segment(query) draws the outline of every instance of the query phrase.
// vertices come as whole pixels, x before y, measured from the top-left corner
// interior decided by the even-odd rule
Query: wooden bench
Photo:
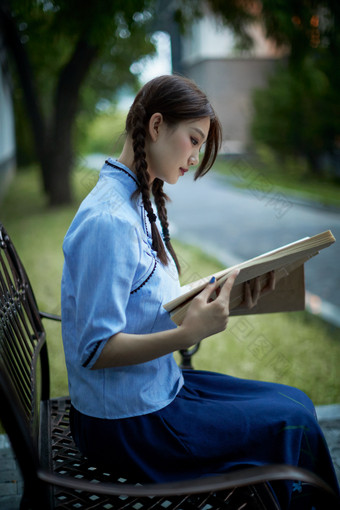
[[[142,485],[134,481],[114,477],[106,470],[89,462],[77,449],[70,434],[69,421],[70,399],[66,397],[49,399],[49,365],[45,330],[42,323],[43,317],[60,321],[60,317],[39,312],[33,291],[25,270],[5,229],[0,222],[0,419],[10,440],[24,479],[24,492],[20,510],[77,509],[160,509],[164,510],[257,509],[275,510],[279,508],[268,485],[268,480],[297,479],[323,487],[325,498],[333,498],[331,489],[320,479],[312,473],[289,466],[266,466],[243,469],[232,473],[175,483]]]

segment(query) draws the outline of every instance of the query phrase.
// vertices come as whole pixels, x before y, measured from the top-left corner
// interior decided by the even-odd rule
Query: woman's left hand
[[[274,290],[275,290],[276,280],[275,275],[275,271],[268,272],[268,281],[266,285],[261,289],[261,280],[259,277],[254,279],[253,287],[250,281],[244,283],[244,298],[241,304],[236,307],[238,308],[247,309],[251,309],[257,305],[260,298],[265,295]]]

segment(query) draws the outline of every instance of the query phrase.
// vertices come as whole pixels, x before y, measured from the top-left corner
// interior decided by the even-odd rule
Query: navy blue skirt
[[[119,474],[142,482],[151,481],[162,482],[193,478],[225,472],[247,466],[283,463],[306,468],[319,475],[339,493],[339,489],[332,462],[323,434],[317,421],[314,407],[310,399],[298,389],[280,384],[246,380],[210,372],[189,370],[183,372],[185,385],[171,404],[156,412],[141,416],[116,420],[99,419],[83,415],[74,409],[71,416],[71,430],[76,443],[83,454],[93,461],[109,466],[112,472],[118,466]],[[317,502],[312,488],[296,482],[271,484],[282,508],[318,509]]]

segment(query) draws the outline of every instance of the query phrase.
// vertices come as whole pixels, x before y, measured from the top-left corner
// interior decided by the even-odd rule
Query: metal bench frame
[[[302,480],[324,489],[324,498],[330,501],[327,508],[331,509],[336,498],[327,484],[314,474],[295,467],[278,465],[247,468],[222,475],[164,484],[139,484],[134,481],[114,477],[104,468],[91,464],[77,449],[71,436],[69,424],[70,398],[66,397],[50,399],[49,365],[45,330],[42,323],[42,317],[60,321],[60,317],[39,312],[33,291],[25,270],[11,240],[0,222],[0,419],[10,440],[24,479],[24,492],[21,503],[21,510],[76,509],[144,509],[195,510],[222,509],[271,510],[280,509],[267,482],[288,479]],[[186,367],[191,353],[184,352]]]

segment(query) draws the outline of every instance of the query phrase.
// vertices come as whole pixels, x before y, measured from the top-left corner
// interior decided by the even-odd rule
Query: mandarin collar
[[[110,157],[106,159],[106,160],[100,172],[100,176],[113,176],[121,182],[131,195],[137,189],[138,185],[138,180],[136,176],[127,166],[120,162]],[[142,205],[141,193],[137,199],[138,205]]]

